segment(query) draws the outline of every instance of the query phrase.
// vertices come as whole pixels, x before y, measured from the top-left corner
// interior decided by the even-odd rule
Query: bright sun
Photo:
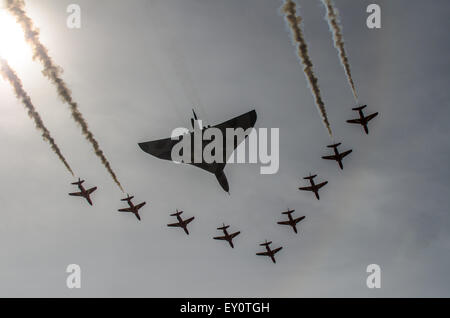
[[[20,26],[16,23],[15,19],[4,11],[0,11],[0,57],[6,59],[9,63],[14,64],[22,64],[27,60],[31,59],[32,55],[31,50],[24,40],[24,35],[22,30]]]

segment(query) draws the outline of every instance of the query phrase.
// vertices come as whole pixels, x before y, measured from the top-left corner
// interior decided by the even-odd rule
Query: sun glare
[[[20,26],[16,22],[14,18],[5,12],[0,12],[0,57],[6,59],[9,63],[19,65],[23,63],[27,60],[31,59],[32,55],[31,50],[25,41],[23,32]]]

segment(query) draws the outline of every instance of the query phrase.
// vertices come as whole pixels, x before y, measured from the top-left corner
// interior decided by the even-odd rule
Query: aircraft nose
[[[145,144],[143,143],[138,143],[138,145],[141,149],[142,150],[145,152],[146,151]]]

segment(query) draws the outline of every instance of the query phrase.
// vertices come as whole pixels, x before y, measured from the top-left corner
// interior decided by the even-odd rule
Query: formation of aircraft
[[[302,179],[309,180],[310,184],[310,186],[303,187],[299,187],[299,190],[306,191],[310,191],[314,193],[318,201],[319,199],[320,201],[319,190],[320,189],[328,183],[328,181],[325,181],[315,185],[314,178],[318,176],[309,174],[311,175],[307,177],[305,177]]]
[[[228,242],[232,249],[233,248],[234,248],[233,242],[232,241],[236,236],[240,234],[240,231],[233,233],[229,234],[227,230],[229,227],[229,225],[226,226],[223,222],[223,226],[216,229],[218,230],[222,230],[224,234],[224,236],[215,237],[212,239],[220,240],[224,240]]]
[[[273,250],[271,249],[269,245],[272,244],[272,241],[269,241],[269,243],[266,239],[265,243],[260,244],[260,246],[265,246],[266,250],[267,251],[263,252],[256,253],[256,255],[261,256],[266,256],[270,257],[274,264],[275,263],[276,263],[275,257],[274,257],[276,253],[280,251],[282,248],[283,247],[279,247]]]
[[[378,112],[365,116],[362,110],[367,107],[367,105],[363,105],[363,106],[352,108],[352,110],[357,111],[358,111],[360,118],[347,120],[347,123],[355,124],[359,124],[363,126],[366,133],[367,134],[369,134],[369,130],[367,125],[369,121],[376,117],[378,114]]]
[[[167,224],[168,227],[179,227],[183,228],[183,229],[188,236],[189,234],[189,230],[188,232],[187,226],[193,219],[194,221],[194,217],[189,218],[185,220],[182,219],[180,215],[184,212],[182,211],[178,211],[177,209],[177,212],[173,214],[169,215],[172,216],[176,216],[176,217],[178,221],[177,223]]]
[[[117,210],[120,212],[129,212],[134,214],[139,221],[141,220],[140,216],[138,211],[147,203],[145,202],[143,202],[136,205],[133,204],[132,199],[135,197],[127,194],[127,197],[123,199],[120,200],[123,201],[127,201],[127,202],[129,206],[128,208],[124,208]]]
[[[343,166],[342,159],[352,152],[352,150],[351,149],[346,151],[342,153],[339,152],[337,148],[342,144],[340,143],[335,144],[326,146],[329,148],[333,148],[334,152],[334,155],[324,156],[321,158],[328,160],[334,160],[338,162],[340,168],[343,169]]]
[[[277,222],[277,224],[284,225],[288,225],[292,227],[295,233],[299,233],[297,231],[296,225],[306,217],[304,216],[302,216],[294,219],[292,216],[292,213],[296,210],[289,210],[289,209],[286,211],[281,213],[288,216],[288,220],[286,221],[281,221]]]
[[[80,191],[80,192],[69,193],[70,196],[79,196],[85,198],[90,205],[92,206],[93,204],[91,199],[90,196],[97,188],[96,186],[92,188],[86,190],[82,184],[86,181],[79,178],[77,182],[70,183],[73,185],[77,185]]]
[[[363,104],[362,106],[356,107],[351,109],[359,112],[360,118],[355,119],[347,120],[348,123],[357,124],[361,124],[364,128],[367,135],[369,131],[367,126],[368,122],[377,116],[378,112],[365,116],[362,110],[368,106]],[[333,148],[334,154],[325,156],[322,156],[322,159],[329,160],[334,160],[338,163],[339,167],[343,170],[343,161],[342,163],[343,158],[352,153],[352,149],[345,151],[341,153],[338,151],[338,147],[342,144],[337,142],[336,144],[328,145],[327,148]],[[311,191],[315,193],[317,199],[320,200],[318,192],[319,189],[328,183],[327,181],[321,183],[316,185],[313,180],[316,175],[311,176],[303,178],[310,181],[311,186],[307,187],[300,187],[299,190],[307,191]]]
[[[177,140],[167,139],[139,143],[140,148],[144,151],[160,159],[171,160],[171,150],[181,139]],[[256,113],[253,109],[252,111],[215,126],[221,130],[226,137],[226,128],[241,128],[245,131],[249,128],[253,128],[257,118]],[[208,163],[204,162],[191,164],[216,175],[219,183],[224,190],[229,193],[229,187],[227,179],[223,171],[230,154],[227,156],[224,148],[224,159],[223,163]],[[367,135],[369,132],[367,123],[377,116],[378,112],[365,116],[362,110],[368,106],[364,105],[351,109],[359,112],[360,118],[347,120],[348,123],[362,125]],[[310,186],[299,187],[299,190],[313,192],[318,200],[320,201],[319,190],[329,182],[327,181],[315,184],[314,179],[318,176],[310,174],[309,176],[302,178],[310,182]],[[79,178],[77,182],[72,183],[72,185],[77,185],[80,191],[68,194],[72,196],[79,196],[85,198],[91,206],[93,204],[90,196],[98,187],[93,187],[89,189],[85,189],[82,184],[86,181]],[[134,197],[127,194],[127,197],[120,200],[128,202],[129,207],[117,210],[120,212],[129,212],[134,214],[138,220],[141,220],[139,211],[147,202],[142,202],[136,205],[132,201]],[[298,233],[297,224],[305,219],[305,215],[294,219],[292,215],[296,210],[288,210],[280,213],[287,215],[288,219],[284,221],[278,221],[277,224],[282,225],[289,225],[295,233]],[[335,154],[321,157],[327,160],[334,160],[338,162],[340,168],[343,169],[342,159],[351,153],[351,149],[341,153],[337,150],[341,143],[326,146],[333,149]],[[190,234],[186,226],[195,219],[193,217],[183,220],[180,215],[184,212],[176,210],[176,213],[170,215],[176,217],[178,222],[166,225],[169,227],[181,227],[188,236]],[[224,235],[215,237],[213,239],[226,241],[234,249],[233,239],[242,232],[228,233],[227,229],[231,226],[223,224],[223,226],[217,228],[217,230],[222,230]],[[259,256],[269,256],[274,263],[276,263],[275,256],[283,247],[279,247],[272,250],[270,247],[271,241],[266,241],[260,245],[266,247],[266,251],[255,253]],[[193,111],[193,118],[191,118],[191,125],[193,129],[202,131],[212,126],[202,126],[194,110]],[[233,151],[249,135],[245,134],[240,140],[235,141]],[[203,141],[203,150],[208,143]],[[193,132],[191,132],[189,137],[193,138]],[[224,146],[227,142],[224,140]],[[190,156],[193,157],[193,151]]]
[[[257,115],[255,109],[244,114],[212,127],[221,130],[224,141],[222,142],[223,148],[223,157],[221,162],[216,162],[208,163],[202,158],[201,162],[194,162],[194,147],[191,146],[190,164],[215,175],[217,180],[224,191],[229,193],[229,185],[224,171],[226,164],[232,153],[226,151],[226,129],[229,128],[235,129],[242,128],[245,132],[244,136],[239,136],[235,141],[233,151],[237,148],[240,143],[244,141],[250,133],[250,128],[253,128],[257,119]],[[169,138],[146,142],[140,143],[137,145],[145,152],[160,159],[172,161],[171,151],[175,145],[182,141],[182,135],[177,139]],[[195,145],[194,134],[195,130],[199,130],[203,133],[205,127],[202,127],[194,111],[194,118],[191,118],[191,124],[194,130],[194,131],[189,133],[191,140],[191,145]],[[212,142],[211,140],[202,140],[202,153],[206,146]],[[209,126],[205,128],[209,128],[212,126]]]

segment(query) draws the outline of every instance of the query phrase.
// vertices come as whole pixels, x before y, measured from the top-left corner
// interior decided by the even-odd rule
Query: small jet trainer
[[[256,122],[257,118],[256,110],[253,110],[215,126],[202,126],[194,111],[194,118],[191,118],[191,124],[194,131],[189,133],[191,140],[191,160],[187,163],[211,173],[215,175],[222,189],[229,193],[229,185],[224,170],[227,162],[238,145],[245,140],[250,133]],[[195,142],[194,133],[199,131],[203,134],[210,128],[216,128],[221,131],[223,138],[222,144],[223,148],[221,160],[210,162],[206,162],[202,155],[200,162],[195,162],[194,152],[195,148]],[[172,150],[178,143],[182,141],[182,136],[173,139],[169,138],[139,143],[139,147],[145,152],[160,159],[172,161]],[[235,138],[232,149],[227,149],[226,130],[231,129],[236,130],[240,128],[243,129],[244,133]],[[210,144],[213,140],[204,140],[202,137],[202,154],[206,146]]]
[[[378,115],[378,112],[371,114],[366,117],[365,117],[363,112],[362,110],[367,107],[367,105],[363,105],[363,106],[352,108],[352,110],[360,112],[359,113],[360,118],[356,119],[347,120],[347,123],[358,124],[362,125],[366,134],[369,134],[368,125],[367,127],[368,122],[374,118]]]
[[[336,144],[326,146],[329,148],[333,148],[334,152],[334,155],[324,156],[321,158],[328,160],[334,160],[338,162],[340,168],[343,170],[343,166],[342,159],[346,156],[352,152],[352,150],[351,149],[340,154],[337,148],[342,143],[338,143]]]
[[[282,214],[284,214],[288,215],[288,219],[287,221],[283,221],[277,222],[277,224],[284,225],[288,225],[292,227],[295,233],[297,233],[297,230],[296,225],[306,217],[304,216],[302,216],[298,218],[294,219],[292,216],[292,213],[296,210],[289,210],[289,208],[286,212],[282,212]]]
[[[189,232],[187,228],[187,224],[189,224],[194,218],[195,217],[188,218],[190,219],[183,220],[180,215],[184,212],[182,211],[178,211],[177,209],[177,212],[173,214],[170,214],[170,216],[176,216],[178,221],[177,223],[167,224],[168,227],[179,227],[183,228],[186,234],[189,235]]]
[[[329,181],[325,181],[321,183],[317,184],[315,184],[314,179],[317,175],[310,175],[309,177],[305,177],[302,179],[309,180],[311,185],[306,187],[299,187],[299,190],[305,191],[309,191],[314,192],[315,196],[316,196],[317,200],[320,200],[320,197],[318,192],[320,188],[321,188],[327,184],[328,182]]]
[[[260,244],[260,246],[265,246],[266,250],[266,252],[255,253],[257,254],[255,255],[264,256],[268,256],[272,259],[273,263],[277,263],[276,262],[274,255],[282,249],[282,247],[279,247],[273,250],[270,250],[272,249],[268,246],[273,242],[271,241],[268,242],[266,239],[265,243]]]
[[[212,238],[218,240],[223,240],[227,241],[232,248],[234,248],[233,241],[232,243],[233,238],[240,234],[240,231],[230,234],[228,233],[227,228],[229,228],[229,225],[225,226],[224,222],[223,225],[224,226],[217,228],[217,230],[221,230],[224,232],[224,236],[216,237]]]
[[[124,208],[117,210],[120,212],[130,212],[134,214],[139,221],[141,220],[140,216],[138,212],[146,203],[147,202],[143,202],[136,205],[133,204],[132,199],[135,197],[133,196],[130,197],[128,193],[127,196],[127,197],[123,199],[120,200],[123,201],[127,201],[127,202],[129,206],[128,208]]]
[[[80,196],[85,198],[92,207],[93,204],[89,194],[91,194],[98,188],[96,187],[91,188],[87,190],[86,190],[82,184],[86,181],[79,178],[77,182],[71,183],[73,185],[77,185],[80,191],[81,192],[69,193],[70,196]]]

